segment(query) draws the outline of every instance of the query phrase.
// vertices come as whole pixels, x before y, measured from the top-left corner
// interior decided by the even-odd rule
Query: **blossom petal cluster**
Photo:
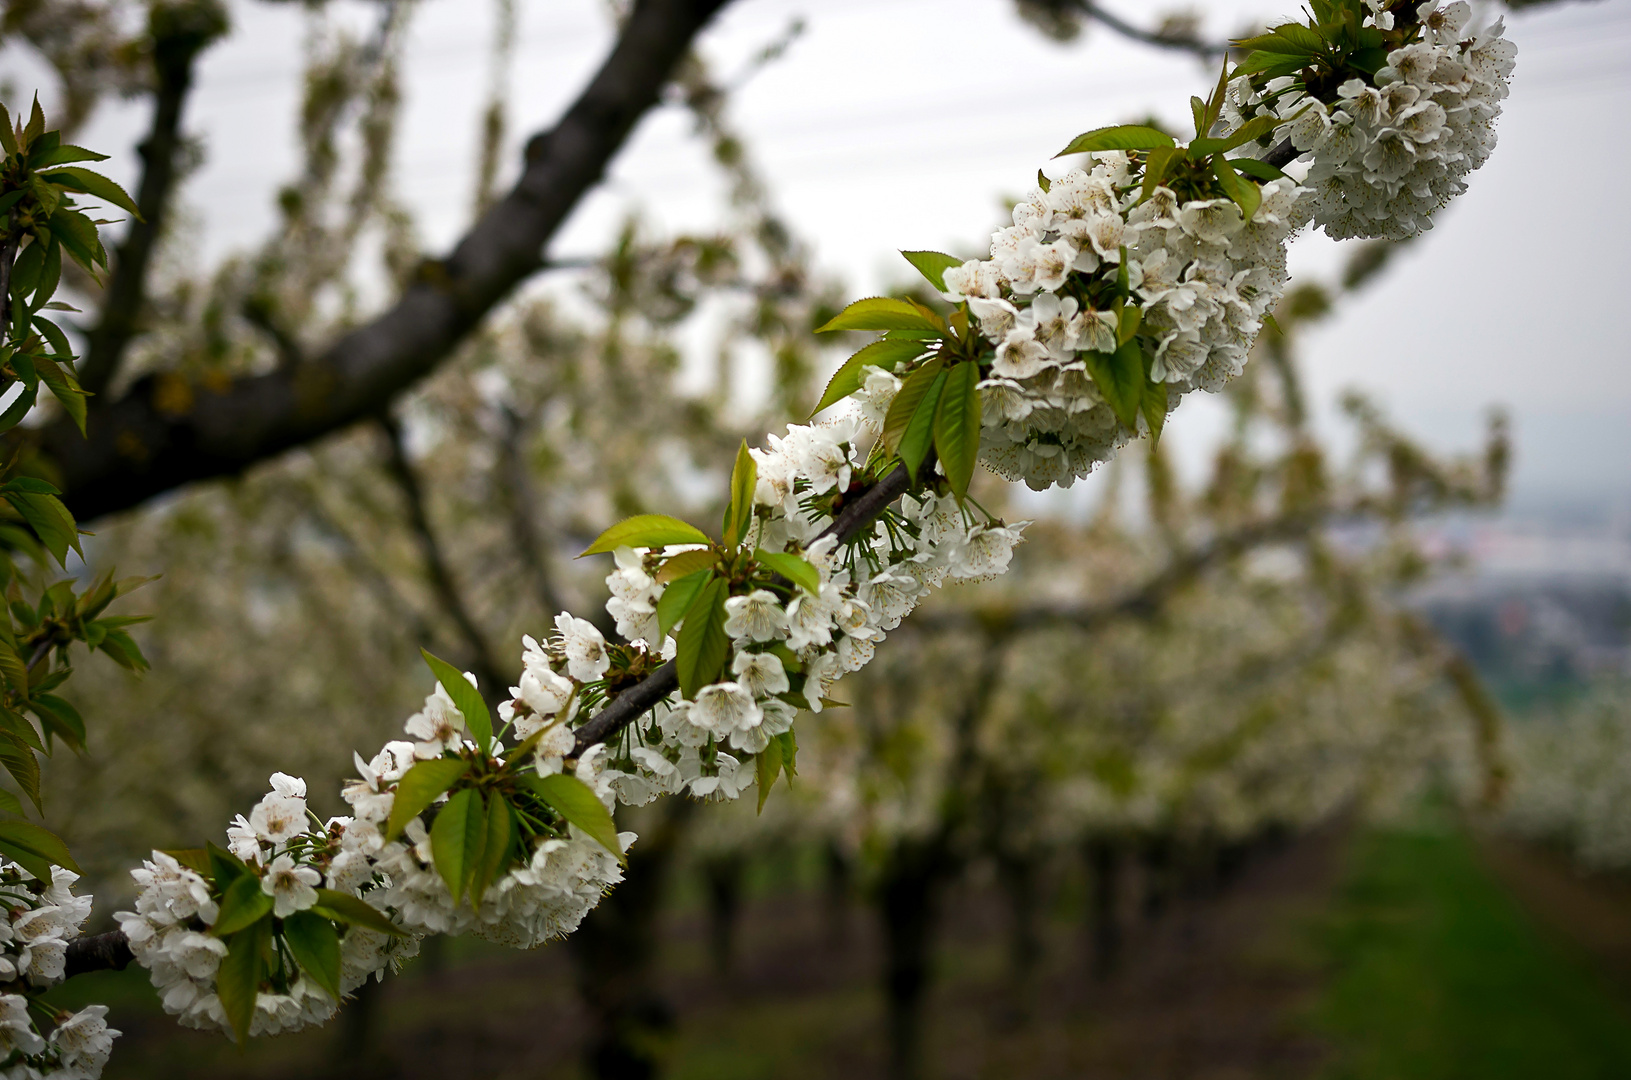
[[[119,1031],[106,1025],[106,1006],[90,1005],[73,1014],[61,1013],[49,1031],[31,1015],[29,991],[40,991],[63,981],[68,944],[79,936],[92,907],[92,897],[73,894],[72,888],[79,875],[61,867],[52,867],[51,882],[45,883],[23,868],[8,861],[0,861],[0,894],[4,917],[0,919],[0,981],[15,992],[0,994],[0,1061],[6,1062],[0,1076],[30,1080],[48,1076],[65,1080],[93,1080],[100,1076]]]
[[[1278,130],[1311,164],[1305,183],[1312,191],[1300,207],[1300,222],[1311,221],[1334,239],[1363,238],[1407,239],[1431,228],[1433,214],[1467,189],[1466,177],[1485,163],[1497,142],[1494,125],[1508,92],[1517,49],[1504,35],[1503,19],[1476,33],[1468,32],[1473,10],[1466,0],[1429,0],[1419,8],[1421,39],[1391,51],[1373,79],[1351,78],[1341,83],[1330,101],[1292,87],[1289,76],[1269,81],[1266,95],[1253,93],[1245,80],[1234,85],[1242,97],[1238,116],[1273,113],[1287,122]],[[1390,30],[1392,16],[1384,11],[1368,15],[1369,22]]]
[[[1182,198],[1168,186],[1156,185],[1146,194],[1127,153],[1112,151],[1095,154],[1090,168],[1073,170],[1013,207],[1013,225],[993,234],[990,259],[972,261],[945,271],[946,298],[967,304],[997,356],[980,388],[983,410],[981,461],[1000,475],[1039,490],[1056,485],[1068,487],[1140,432],[1119,418],[1094,378],[1091,354],[1109,355],[1125,342],[1122,313],[1107,302],[1122,274],[1141,317],[1136,336],[1154,360],[1147,377],[1167,387],[1166,410],[1191,390],[1217,391],[1242,369],[1252,343],[1286,283],[1285,244],[1293,229],[1294,208],[1303,190],[1289,178],[1268,182],[1249,221],[1230,198]]]

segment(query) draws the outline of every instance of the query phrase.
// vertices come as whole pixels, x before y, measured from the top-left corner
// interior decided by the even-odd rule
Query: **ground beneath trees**
[[[974,884],[955,893],[945,912],[939,980],[928,1009],[929,1078],[952,1080],[1016,1076],[1212,1080],[1349,1077],[1474,1075],[1434,1063],[1460,1060],[1459,1041],[1478,1036],[1458,1028],[1456,979],[1513,986],[1502,1001],[1471,1004],[1473,1016],[1561,1014],[1544,1035],[1591,1050],[1558,1076],[1631,1076],[1631,1038],[1566,1029],[1578,1013],[1600,1028],[1631,1016],[1583,972],[1595,959],[1631,980],[1631,891],[1582,880],[1549,856],[1503,842],[1479,847],[1481,857],[1534,913],[1533,923],[1483,869],[1459,835],[1368,834],[1337,827],[1258,854],[1225,889],[1209,895],[1172,896],[1156,918],[1143,912],[1143,890],[1135,876],[1122,897],[1128,934],[1121,971],[1103,981],[1092,976],[1078,885],[1065,881],[1045,927],[1041,965],[1028,992],[1010,978],[1002,904],[990,885]],[[559,946],[519,955],[459,941],[439,960],[421,961],[326,1029],[262,1041],[242,1055],[217,1036],[182,1031],[159,1012],[139,972],[74,983],[74,997],[110,1002],[115,1025],[125,1029],[106,1077],[390,1077],[419,1080],[577,1077],[585,1025],[568,956]],[[743,912],[730,976],[714,971],[704,916],[694,902],[669,917],[661,983],[676,1012],[678,1037],[667,1049],[676,1079],[883,1077],[882,1001],[876,990],[877,943],[868,912],[857,907],[838,925],[815,890],[807,888],[756,898]],[[1369,1002],[1399,996],[1403,984],[1427,1004],[1378,1013]],[[1370,1062],[1354,1048],[1398,1044],[1402,1058]],[[1551,1000],[1525,1000],[1537,979]]]

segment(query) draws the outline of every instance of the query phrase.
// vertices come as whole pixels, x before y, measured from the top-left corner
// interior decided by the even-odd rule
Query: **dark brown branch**
[[[623,692],[587,723],[577,729],[574,755],[579,756],[592,747],[608,740],[678,689],[677,667],[670,660],[640,683]],[[850,503],[820,536],[836,536],[842,543],[856,535],[911,486],[905,466],[900,466],[884,479]]]
[[[192,84],[195,61],[200,52],[227,29],[226,13],[212,0],[200,0],[190,4],[155,5],[150,25],[155,79],[152,129],[138,147],[143,167],[136,201],[142,220],[133,220],[116,253],[99,322],[89,334],[85,354],[78,366],[79,383],[90,393],[99,395],[113,381],[130,340],[134,337],[146,296],[148,275],[154,247],[163,230],[178,173],[182,112]]]
[[[77,975],[100,970],[123,970],[134,958],[127,939],[122,931],[110,931],[99,935],[78,937],[67,945],[64,978],[71,978]]]
[[[1226,57],[1230,51],[1229,44],[1207,42],[1196,38],[1143,29],[1108,11],[1094,0],[1073,0],[1073,4],[1081,13],[1123,36],[1135,41],[1156,47],[1188,52],[1207,60]]]
[[[535,136],[526,147],[524,172],[514,189],[487,211],[445,259],[428,261],[392,308],[343,337],[299,369],[237,379],[220,390],[200,384],[178,410],[173,386],[159,395],[157,377],[143,378],[116,402],[94,405],[85,441],[69,421],[54,424],[41,433],[42,448],[56,461],[68,506],[81,522],[137,506],[155,496],[194,481],[237,474],[268,458],[381,412],[399,395],[444,362],[496,305],[544,265],[543,248],[586,191],[593,187],[642,116],[659,101],[660,91],[698,33],[725,0],[638,0],[601,70],[553,130]]]
[[[401,426],[397,420],[387,414],[378,418],[388,446],[387,467],[403,495],[412,528],[438,601],[463,638],[484,697],[492,706],[505,699],[505,688],[511,684],[497,664],[485,635],[477,624],[460,590],[429,519],[425,496],[417,474],[407,456]]]

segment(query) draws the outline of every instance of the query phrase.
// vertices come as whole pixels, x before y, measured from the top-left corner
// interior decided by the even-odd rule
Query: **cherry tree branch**
[[[1227,43],[1208,42],[1192,36],[1183,36],[1158,30],[1147,30],[1131,23],[1106,9],[1095,0],[1066,0],[1082,14],[1130,40],[1156,47],[1188,52],[1208,60],[1226,57],[1231,50]]]
[[[126,509],[194,481],[239,474],[254,464],[373,416],[449,358],[474,328],[521,283],[545,266],[543,248],[586,192],[600,181],[608,164],[643,116],[658,102],[664,85],[703,27],[728,0],[637,0],[600,71],[553,129],[534,136],[526,146],[524,171],[513,189],[488,209],[446,258],[426,261],[394,306],[343,337],[300,368],[235,379],[223,387],[198,383],[179,408],[173,386],[161,395],[157,376],[141,378],[116,402],[93,401],[86,440],[66,417],[38,433],[40,446],[55,462],[68,506],[81,522]]]

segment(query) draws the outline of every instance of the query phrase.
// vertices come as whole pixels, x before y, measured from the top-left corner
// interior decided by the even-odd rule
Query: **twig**
[[[1123,36],[1135,41],[1156,47],[1188,52],[1206,59],[1213,59],[1227,56],[1232,49],[1227,43],[1213,43],[1194,38],[1164,34],[1160,31],[1145,30],[1104,9],[1096,0],[1074,0],[1075,5],[1081,13]]]

